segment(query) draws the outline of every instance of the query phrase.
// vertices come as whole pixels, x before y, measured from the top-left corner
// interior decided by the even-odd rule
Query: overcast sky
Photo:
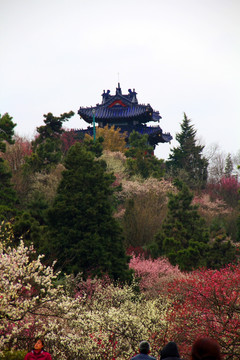
[[[109,90],[114,94],[119,80],[124,94],[134,87],[138,95],[138,102],[145,104],[150,103],[154,110],[158,110],[162,117],[160,124],[164,132],[170,132],[174,138],[180,127],[184,111],[192,121],[202,144],[208,147],[216,143],[222,152],[234,154],[240,149],[240,0],[60,0],[0,0],[0,114],[8,112],[17,124],[15,132],[22,136],[32,137],[37,127],[43,124],[43,114],[50,112],[57,116],[72,109],[76,114],[66,125],[69,128],[86,128],[87,124],[77,116],[79,106],[94,106],[101,101],[102,89]],[[157,147],[156,156],[167,159],[171,147],[179,145],[175,140],[169,144],[161,144]]]

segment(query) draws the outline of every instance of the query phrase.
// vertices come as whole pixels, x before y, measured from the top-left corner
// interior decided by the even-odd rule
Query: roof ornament
[[[117,94],[122,95],[121,86],[120,88],[120,84],[118,81],[118,87],[116,89],[116,95],[119,95]]]
[[[137,104],[138,104],[138,101],[136,95],[138,94],[134,91],[136,90],[134,88],[133,91],[130,89],[128,89],[129,94],[128,95],[128,96],[132,103]]]
[[[102,96],[102,104],[103,104],[109,99],[110,95],[110,90],[107,90],[106,94],[104,89],[103,91]]]

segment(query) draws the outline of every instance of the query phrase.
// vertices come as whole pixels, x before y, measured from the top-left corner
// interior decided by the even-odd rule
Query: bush
[[[0,360],[22,360],[25,356],[27,352],[28,351],[22,350],[20,351],[18,350],[14,351],[4,351],[0,356]]]

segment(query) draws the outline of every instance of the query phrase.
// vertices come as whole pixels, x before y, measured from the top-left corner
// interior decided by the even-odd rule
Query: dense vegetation
[[[218,339],[226,359],[236,359],[240,356],[239,327],[239,245],[240,239],[239,190],[240,186],[237,166],[240,162],[231,155],[221,155],[216,148],[211,154],[204,153],[204,146],[198,143],[194,127],[184,113],[181,130],[176,136],[179,146],[172,149],[168,161],[156,159],[146,136],[133,132],[126,144],[123,134],[112,128],[97,129],[95,142],[90,136],[83,139],[73,132],[64,130],[63,125],[74,113],[70,112],[56,117],[50,113],[44,116],[44,124],[37,129],[37,134],[33,142],[14,135],[14,123],[8,113],[0,117],[0,281],[1,294],[0,301],[1,331],[0,349],[3,358],[20,359],[36,335],[44,335],[54,359],[127,359],[136,352],[138,343],[144,338],[150,341],[155,357],[166,341],[174,339],[178,342],[183,357],[188,359],[190,346],[197,335],[211,335]]]

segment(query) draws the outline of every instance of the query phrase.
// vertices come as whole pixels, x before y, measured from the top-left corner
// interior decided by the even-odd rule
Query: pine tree
[[[69,113],[64,113],[57,117],[55,117],[51,112],[44,116],[45,120],[44,121],[45,125],[43,125],[37,128],[38,135],[36,139],[32,142],[33,152],[26,160],[26,164],[24,166],[25,173],[27,174],[30,172],[39,172],[43,171],[49,172],[51,168],[57,165],[61,161],[62,157],[62,148],[61,135],[64,131],[62,127],[63,122],[68,121],[68,119],[74,115],[74,112],[70,111]]]
[[[5,113],[2,117],[0,113],[0,152],[5,152],[6,150],[6,142],[10,144],[14,144],[13,135],[14,137],[14,127],[17,125],[12,122],[12,117],[7,113]]]
[[[166,163],[168,170],[173,176],[182,178],[192,189],[196,188],[200,188],[205,186],[207,179],[207,172],[208,162],[206,158],[202,156],[202,152],[205,147],[201,145],[197,145],[196,135],[196,131],[191,123],[191,120],[187,118],[185,112],[183,121],[181,125],[181,132],[176,134],[176,139],[179,143],[179,147],[175,147],[171,150],[172,154],[169,155],[169,159]]]
[[[11,179],[12,175],[9,167],[6,161],[0,156],[0,218],[9,218],[15,213],[15,209],[14,209],[16,205],[17,199],[16,193],[11,183]],[[7,113],[2,116],[0,114],[0,152],[4,153],[6,150],[6,141],[10,144],[14,143],[13,137],[14,133],[14,127],[17,125],[12,122],[12,117],[10,117],[8,113]]]
[[[54,255],[57,260],[57,267],[68,273],[82,273],[85,278],[89,273],[93,276],[100,276],[107,273],[111,278],[125,280],[130,278],[130,271],[127,264],[128,260],[123,247],[123,239],[122,230],[116,220],[112,215],[111,197],[113,190],[111,186],[114,180],[113,174],[105,173],[106,163],[95,158],[93,153],[89,151],[83,144],[77,143],[70,148],[65,160],[65,165],[66,169],[63,173],[62,181],[60,183],[55,201],[52,207],[48,212],[48,223],[47,242],[45,250],[48,256]]]
[[[197,267],[206,265],[206,254],[208,251],[208,246],[209,236],[207,227],[203,218],[198,213],[197,206],[191,204],[193,197],[193,195],[185,184],[179,180],[175,180],[175,184],[179,191],[177,194],[170,193],[169,195],[168,212],[163,224],[160,232],[156,234],[155,239],[158,246],[158,255],[165,255],[173,265],[179,265],[182,270],[191,270]]]
[[[231,154],[229,153],[227,156],[225,164],[224,173],[225,177],[231,177],[233,169],[233,162],[231,158]]]
[[[128,143],[129,149],[125,152],[127,159],[126,166],[128,171],[130,175],[139,175],[143,178],[147,178],[151,176],[157,178],[162,178],[164,174],[165,170],[164,165],[162,160],[157,159],[154,155],[154,149],[148,142],[148,134],[142,135],[134,130],[129,137]]]

